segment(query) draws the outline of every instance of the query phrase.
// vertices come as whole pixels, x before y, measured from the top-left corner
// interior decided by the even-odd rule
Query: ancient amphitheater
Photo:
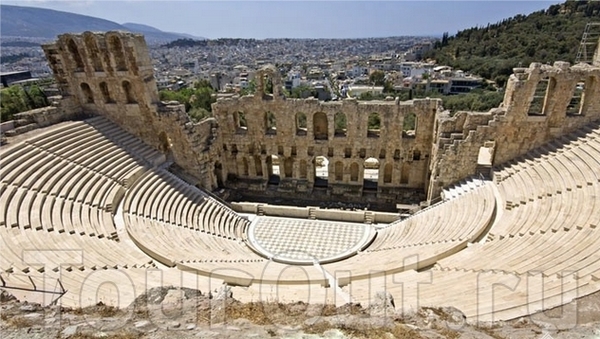
[[[62,95],[52,107],[20,114],[17,132],[37,128],[13,137],[0,149],[0,230],[2,245],[0,272],[2,284],[23,300],[54,302],[79,307],[101,302],[126,307],[135,297],[156,286],[175,285],[213,292],[225,283],[232,287],[234,297],[243,301],[277,300],[343,304],[355,301],[367,306],[375,293],[388,290],[395,298],[397,309],[410,310],[420,306],[453,306],[462,310],[471,322],[511,319],[556,306],[600,290],[600,94],[600,56],[591,64],[531,64],[529,68],[516,68],[507,85],[504,103],[490,112],[461,112],[451,117],[438,100],[361,102],[351,99],[334,102],[285,98],[277,89],[281,81],[274,69],[266,68],[259,73],[256,94],[220,100],[213,106],[214,118],[193,124],[180,104],[159,102],[151,61],[143,36],[118,32],[88,33],[58,36],[57,42],[43,46]],[[347,201],[397,202],[419,191],[431,201],[442,195],[444,199],[400,220],[397,215],[369,210],[344,211],[311,207],[291,207],[251,203],[224,203],[210,192],[219,187],[250,191],[272,197],[295,195]],[[377,179],[369,182],[364,161],[374,157],[379,163]],[[319,176],[315,158],[328,157],[327,180]],[[381,121],[381,130],[370,130],[366,120],[375,113]],[[405,130],[403,121],[410,114],[417,122],[414,130]],[[263,92],[264,78],[275,83],[273,94]],[[333,122],[342,113],[348,123],[343,129]],[[278,160],[279,172],[273,172],[274,159]]]

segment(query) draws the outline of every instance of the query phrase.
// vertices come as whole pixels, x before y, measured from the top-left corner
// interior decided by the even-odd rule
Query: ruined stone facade
[[[214,117],[195,124],[191,122],[181,105],[160,102],[147,47],[141,35],[119,32],[97,33],[86,32],[80,35],[62,34],[55,43],[43,46],[64,98],[87,114],[104,115],[147,143],[166,153],[176,163],[199,180],[199,184],[209,190],[219,186],[262,192],[268,191],[283,195],[297,194],[308,195],[316,191],[341,200],[373,199],[388,202],[401,202],[406,191],[425,191],[430,199],[439,195],[441,188],[476,173],[524,154],[542,144],[600,119],[600,66],[597,54],[593,65],[558,62],[552,66],[533,64],[528,68],[517,68],[508,82],[502,106],[485,113],[460,112],[452,117],[442,109],[441,100],[385,101],[358,102],[352,98],[330,103],[311,99],[288,99],[281,92],[281,78],[275,69],[267,67],[257,73],[257,87],[254,95],[219,100],[213,107]],[[477,163],[482,146],[490,155],[489,163]],[[321,157],[327,158],[328,166],[319,173],[316,160]],[[377,173],[375,180],[367,180],[366,168]],[[415,120],[414,127],[406,128],[405,119]],[[378,121],[380,128],[369,129],[370,122]],[[273,94],[266,91],[268,81],[272,83]]]

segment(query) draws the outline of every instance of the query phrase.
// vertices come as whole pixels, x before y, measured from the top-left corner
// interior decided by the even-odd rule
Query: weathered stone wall
[[[488,144],[494,144],[493,166],[504,163],[556,138],[574,131],[591,122],[600,120],[600,67],[583,64],[572,66],[564,62],[557,62],[552,66],[532,63],[528,69],[518,68],[508,81],[504,101],[500,108],[494,109],[487,113],[459,113],[451,118],[446,114],[440,114],[437,119],[437,140],[432,151],[433,157],[431,165],[432,177],[429,190],[429,197],[438,195],[441,188],[475,173],[479,148]],[[533,107],[537,99],[538,106]]]
[[[361,196],[364,190],[363,179],[366,159],[375,158],[379,163],[377,186],[377,197],[393,201],[398,199],[399,189],[427,189],[429,156],[433,138],[433,127],[440,100],[416,100],[412,102],[385,101],[373,102],[361,102],[351,99],[334,102],[325,102],[314,99],[287,99],[279,94],[265,94],[259,81],[256,93],[249,96],[220,100],[213,105],[214,116],[219,121],[219,136],[216,143],[221,150],[222,168],[222,180],[235,179],[237,186],[253,190],[265,190],[272,174],[272,156],[278,157],[280,175],[277,190],[284,192],[312,192],[316,181],[316,157],[323,156],[329,160],[327,191],[334,195]],[[416,132],[403,133],[404,117],[413,113],[417,120]],[[377,130],[368,130],[369,116],[374,113],[379,117],[381,128]],[[336,129],[336,117],[342,113],[346,122],[345,129]],[[269,72],[269,76],[275,78],[274,83],[279,82],[277,73]],[[264,79],[260,72],[257,79]],[[299,122],[305,120],[305,127]]]
[[[148,49],[142,35],[119,32],[97,33],[87,32],[79,35],[64,34],[54,43],[43,46],[63,98],[61,102],[66,113],[104,115],[144,141],[160,150],[208,189],[222,186],[258,192],[275,192],[281,195],[297,194],[342,197],[357,200],[369,198],[387,202],[400,202],[408,191],[426,191],[430,199],[438,196],[441,188],[478,172],[479,149],[486,146],[492,153],[491,165],[497,165],[524,154],[546,142],[600,119],[600,68],[597,51],[593,65],[557,62],[552,66],[533,63],[528,69],[517,68],[507,83],[504,101],[501,107],[485,113],[460,112],[452,117],[442,109],[440,100],[386,101],[359,102],[353,99],[325,103],[314,99],[288,99],[281,92],[281,78],[276,68],[268,67],[256,72],[257,88],[253,95],[220,100],[213,105],[214,118],[193,124],[181,104],[160,102]],[[330,161],[327,169],[318,169],[316,159],[322,155]],[[404,121],[415,117],[416,130],[405,130]],[[369,130],[369,119],[379,120],[381,128]],[[377,183],[366,180],[372,168],[376,168]],[[44,123],[53,123],[55,115],[37,119]],[[379,167],[366,164],[369,158],[375,158]],[[327,181],[319,179],[320,171],[327,173]],[[273,172],[274,164],[279,165],[279,175]]]
[[[65,99],[75,101],[85,114],[102,115],[113,121],[148,144],[166,153],[185,170],[198,178],[203,186],[211,188],[217,185],[209,163],[209,146],[213,138],[214,119],[193,125],[182,104],[160,103],[152,63],[143,35],[121,32],[94,33],[86,32],[82,34],[61,34],[56,42],[42,46],[53,71],[60,90]]]

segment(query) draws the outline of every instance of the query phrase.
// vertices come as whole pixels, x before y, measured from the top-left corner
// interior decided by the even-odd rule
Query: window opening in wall
[[[383,147],[381,150],[380,148],[379,158],[381,159],[385,159],[386,155],[386,151]]]
[[[381,122],[380,115],[374,112],[369,115],[368,120],[367,137],[374,138],[378,138],[380,135]]]
[[[307,122],[306,115],[303,113],[297,113],[296,116],[296,135],[301,136],[306,136],[307,134]]]
[[[585,89],[585,80],[582,80],[574,86],[573,93],[570,100],[566,110],[566,115],[581,115],[582,103],[583,94]]]
[[[123,51],[123,47],[120,38],[116,36],[111,36],[109,39],[109,45],[110,49],[113,54],[115,60],[116,66],[116,71],[127,71],[127,67],[125,57]]]
[[[250,154],[254,154],[255,152],[255,145],[252,143],[251,143],[247,145],[248,153]]]
[[[334,155],[334,149],[333,147],[329,147],[328,150],[328,157],[333,157]]]
[[[407,184],[409,183],[410,173],[410,164],[407,162],[403,162],[401,172],[401,177],[400,184]]]
[[[74,40],[70,38],[67,44],[67,47],[75,63],[76,69],[75,67],[75,72],[83,72],[84,70],[84,63],[77,46]]]
[[[346,137],[347,135],[347,122],[346,115],[343,113],[339,112],[335,114],[334,119],[334,123],[335,127],[334,134],[335,137]]]
[[[269,111],[265,113],[265,118],[266,134],[271,135],[276,135],[277,133],[276,120],[274,113],[273,113]]]
[[[370,190],[377,189],[379,176],[379,170],[380,162],[375,158],[371,157],[366,159],[364,163],[363,184],[363,189]]]
[[[287,157],[283,162],[284,170],[284,174],[286,178],[292,178],[293,176],[293,162],[292,158]]]
[[[528,115],[539,116],[545,114],[545,108],[548,94],[552,92],[555,85],[555,79],[546,77],[541,79],[536,85],[534,94],[528,110]]]
[[[126,99],[126,102],[129,104],[133,104],[137,103],[133,94],[132,89],[130,82],[129,82],[125,80],[125,81],[122,82],[123,91],[124,91]]]
[[[278,155],[284,155],[284,147],[282,146],[278,146]]]
[[[413,138],[416,136],[417,124],[417,118],[415,113],[414,112],[410,112],[404,115],[403,126],[402,137],[405,138]]]
[[[222,165],[221,163],[217,161],[214,166],[214,170],[213,174],[214,174],[217,181],[217,187],[221,188],[224,187],[223,180],[222,175],[223,177],[223,172]]]
[[[313,132],[315,140],[328,140],[328,122],[326,114],[322,112],[318,112],[313,115]]]
[[[254,159],[256,176],[259,177],[263,177],[263,170],[261,158],[260,156],[255,156]]]
[[[413,153],[413,161],[417,161],[421,160],[421,152],[418,150],[414,150]]]
[[[222,145],[223,151],[227,151],[228,149],[226,144],[224,144]]]
[[[316,156],[314,162],[314,169],[315,173],[314,174],[315,178],[314,187],[328,187],[328,181],[329,161],[326,157],[322,156]]]
[[[102,82],[99,84],[104,100],[105,103],[114,103],[114,101],[110,96],[109,90],[107,85],[106,82]]]
[[[245,134],[248,130],[246,118],[244,113],[242,112],[237,112],[235,113],[234,114],[234,119],[236,127],[236,132],[239,134]]]
[[[291,154],[292,156],[296,156],[297,154],[297,148],[296,146],[292,146],[291,149]]]
[[[95,102],[94,101],[93,93],[90,87],[87,83],[81,83],[80,86],[82,92],[86,102],[90,104]]]
[[[84,34],[84,41],[86,46],[87,52],[92,62],[93,67],[95,72],[102,72],[103,68],[102,63],[100,57],[100,52],[96,41],[94,36],[90,34]]]
[[[300,179],[307,179],[307,173],[308,171],[307,164],[306,160],[301,160],[299,164],[299,175]]]
[[[399,160],[401,158],[400,154],[401,154],[399,149],[395,149],[394,154],[394,156],[393,156],[395,160]]]
[[[307,155],[309,156],[313,156],[314,154],[314,148],[313,146],[309,146],[307,149]]]
[[[343,181],[343,177],[344,167],[342,162],[341,161],[337,161],[335,164],[334,169],[335,180],[339,182]]]
[[[393,166],[392,163],[387,163],[384,167],[384,183],[391,183],[392,181],[393,170]]]
[[[350,147],[346,147],[344,151],[344,157],[347,158],[351,158],[352,154],[352,148]]]
[[[358,182],[359,178],[359,167],[358,163],[355,162],[351,164],[350,169],[350,180],[353,182]]]
[[[271,155],[267,157],[267,159],[268,179],[268,184],[274,185],[278,185],[280,181],[280,158],[276,155]]]
[[[244,157],[242,160],[242,174],[244,177],[248,177],[249,175],[249,167],[247,158]]]
[[[366,154],[366,149],[364,148],[360,148],[359,152],[359,156],[362,158],[365,158]]]
[[[238,153],[237,145],[236,144],[232,144],[231,147],[231,153],[234,155]]]
[[[269,74],[265,74],[263,78],[263,93],[266,95],[272,95],[273,93],[273,82],[271,77]]]

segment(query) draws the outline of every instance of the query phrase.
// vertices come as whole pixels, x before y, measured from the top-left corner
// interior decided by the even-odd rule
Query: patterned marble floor
[[[304,264],[311,264],[315,261],[323,263],[342,259],[351,255],[360,249],[371,240],[374,234],[370,225],[364,224],[301,219],[269,217],[262,216],[256,218],[250,227],[249,234],[252,245],[265,256],[281,262]]]

